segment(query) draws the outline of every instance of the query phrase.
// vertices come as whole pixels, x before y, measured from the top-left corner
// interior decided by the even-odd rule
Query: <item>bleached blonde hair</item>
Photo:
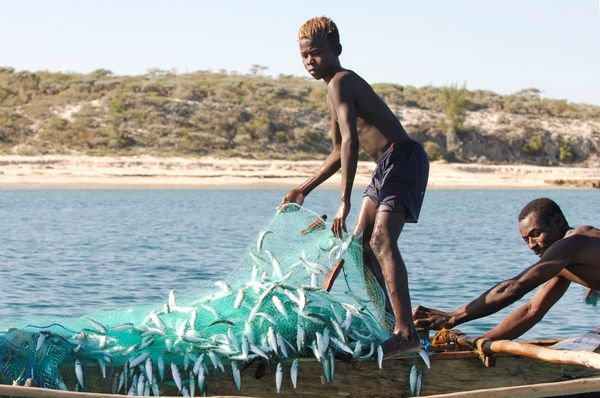
[[[340,46],[340,41],[338,28],[331,18],[324,16],[319,17],[315,17],[308,20],[301,26],[298,32],[298,40],[307,39],[311,40],[317,37],[320,37],[324,39],[329,43],[336,46]]]

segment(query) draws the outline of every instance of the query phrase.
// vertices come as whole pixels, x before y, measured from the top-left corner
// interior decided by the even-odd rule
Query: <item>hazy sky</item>
[[[179,72],[202,70],[248,72],[253,64],[265,65],[270,75],[286,74],[308,76],[302,67],[295,33],[304,20],[314,16],[327,15],[335,20],[340,31],[343,50],[341,61],[343,66],[354,70],[371,83],[388,82],[417,86],[430,85],[466,84],[468,89],[486,89],[505,94],[532,87],[541,89],[543,96],[600,105],[600,0],[434,0],[388,1],[366,0],[355,1],[215,0],[207,1],[167,0],[0,0],[0,64],[18,69],[86,72],[105,67],[117,74],[143,74],[151,68],[174,69]]]

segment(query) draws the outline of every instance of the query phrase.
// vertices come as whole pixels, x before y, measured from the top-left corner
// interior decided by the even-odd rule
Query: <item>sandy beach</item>
[[[246,188],[285,188],[297,185],[319,168],[320,161],[255,160],[242,159],[192,158],[142,156],[122,157],[100,157],[63,155],[33,156],[0,155],[0,189],[23,189],[50,188],[67,189],[90,188],[180,188],[216,188],[223,189]],[[600,179],[600,167],[546,167],[526,165],[491,165],[432,162],[428,188],[465,188],[470,189],[503,188],[553,188],[579,186],[587,187],[598,186]],[[375,163],[369,162],[359,162],[355,184],[357,188],[368,184]],[[338,187],[340,177],[339,173],[326,182],[327,187]]]

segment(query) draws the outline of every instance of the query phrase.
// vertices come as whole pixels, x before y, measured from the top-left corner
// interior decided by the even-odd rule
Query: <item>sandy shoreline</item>
[[[171,157],[167,158],[144,156],[120,157],[63,156],[18,156],[0,156],[0,189],[39,189],[46,188],[69,189],[94,188],[165,188],[169,189],[202,188],[236,189],[267,188],[279,189],[296,186],[318,169],[321,161],[250,160],[244,159],[188,158]],[[491,165],[432,162],[428,188],[464,188],[475,189],[498,188],[559,188],[557,181],[571,182],[563,186],[572,186],[573,182],[585,187],[600,182],[600,168],[572,167],[547,167],[524,165]],[[359,162],[355,184],[357,188],[367,186],[374,162]],[[328,187],[339,187],[339,172],[324,184]]]

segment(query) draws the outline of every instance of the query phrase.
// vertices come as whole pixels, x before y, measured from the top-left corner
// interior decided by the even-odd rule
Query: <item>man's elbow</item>
[[[507,281],[498,286],[499,293],[506,298],[506,300],[511,302],[511,303],[515,302],[523,297],[529,290],[524,286],[515,281]]]

